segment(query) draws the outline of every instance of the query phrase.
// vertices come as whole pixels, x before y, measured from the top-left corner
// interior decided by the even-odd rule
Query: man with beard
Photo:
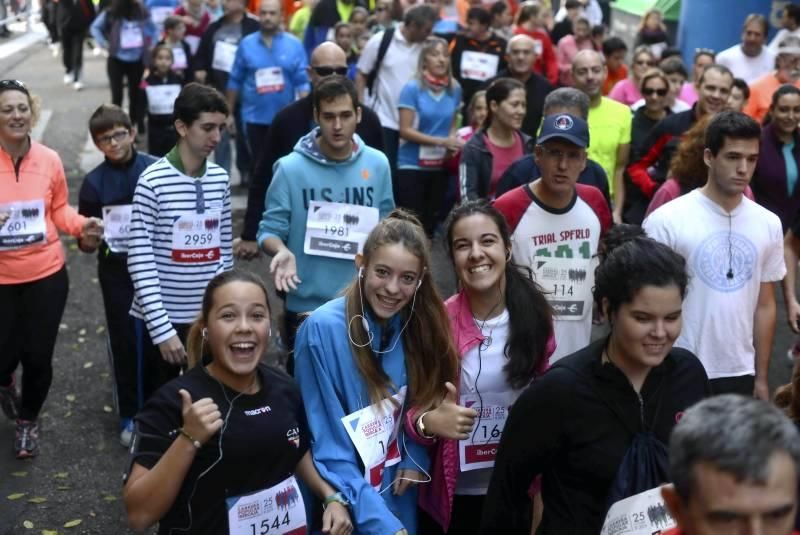
[[[751,94],[747,105],[742,111],[761,123],[770,106],[773,93],[783,84],[790,83],[800,87],[800,38],[795,36],[788,36],[780,43],[775,61],[776,70],[767,74],[750,85]]]

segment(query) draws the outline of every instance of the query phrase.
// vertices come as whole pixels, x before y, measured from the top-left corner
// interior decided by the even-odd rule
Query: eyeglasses
[[[584,153],[578,150],[562,151],[564,150],[548,148],[547,146],[541,145],[541,147],[545,155],[554,160],[561,161],[565,158],[569,164],[574,164],[582,161]]]
[[[13,79],[7,79],[3,80],[0,80],[0,91],[9,90],[17,90],[22,92],[28,95],[29,93],[28,89],[24,83],[19,80]]]
[[[668,91],[667,89],[644,88],[641,92],[643,95],[648,96],[655,94],[662,97],[667,95]]]
[[[334,74],[338,75],[343,76],[347,75],[348,71],[348,67],[344,66],[339,67],[323,66],[312,66],[312,70],[320,76],[330,76]]]
[[[112,141],[118,144],[124,141],[129,135],[129,131],[126,130],[122,130],[106,136],[100,137],[96,139],[96,143],[101,146],[106,146],[110,145]]]

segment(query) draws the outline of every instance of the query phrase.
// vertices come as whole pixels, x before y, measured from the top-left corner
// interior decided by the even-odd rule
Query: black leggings
[[[418,508],[419,516],[418,534],[423,535],[477,535],[480,529],[481,519],[485,495],[454,495],[450,527],[446,532],[442,530],[439,524],[423,510]]]
[[[398,206],[412,210],[419,216],[427,235],[432,238],[437,220],[437,213],[442,205],[447,188],[448,178],[445,171],[437,170],[399,169],[397,173],[397,195],[396,200]]]
[[[8,386],[18,365],[22,364],[22,381],[20,418],[26,420],[36,420],[48,394],[53,375],[52,366],[53,353],[69,290],[69,282],[66,267],[62,266],[59,271],[40,280],[17,284],[0,284],[0,369],[0,385]]]
[[[61,31],[61,37],[63,57],[62,58],[65,69],[65,73],[73,75],[73,81],[77,82],[81,78],[83,62],[83,50],[86,33],[85,31],[69,31],[63,28]]]
[[[107,73],[110,85],[113,105],[122,106],[123,96],[123,78],[127,78],[130,117],[134,125],[140,124],[143,120],[142,109],[141,107],[142,103],[139,92],[139,86],[141,82],[144,70],[144,66],[142,61],[129,62],[123,61],[113,57],[109,57],[107,61]]]

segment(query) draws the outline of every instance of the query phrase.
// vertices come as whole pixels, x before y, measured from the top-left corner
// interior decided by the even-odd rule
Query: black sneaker
[[[13,377],[10,386],[0,386],[0,409],[10,420],[16,420],[19,416],[20,400]]]
[[[35,457],[39,451],[39,430],[38,425],[35,421],[21,420],[17,420],[14,448],[17,459],[25,459]]]

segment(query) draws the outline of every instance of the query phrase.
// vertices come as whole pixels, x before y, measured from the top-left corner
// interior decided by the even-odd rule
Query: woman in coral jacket
[[[409,411],[405,427],[417,439],[441,438],[432,450],[431,484],[420,487],[420,507],[426,513],[420,516],[420,535],[456,534],[465,535],[478,533],[483,504],[493,469],[494,457],[510,407],[525,387],[542,374],[555,347],[552,331],[552,312],[544,296],[537,286],[511,261],[511,241],[507,225],[502,215],[485,200],[468,202],[452,210],[446,224],[446,243],[462,290],[446,302],[451,328],[460,358],[460,379],[458,387],[448,383],[449,394],[438,408],[427,412]]]
[[[36,115],[35,102],[26,86],[17,80],[0,80],[0,303],[4,303],[0,310],[0,407],[8,418],[16,420],[14,447],[17,458],[28,458],[38,454],[39,431],[37,417],[47,395],[52,379],[52,355],[68,292],[68,277],[65,265],[65,254],[57,232],[62,231],[96,246],[102,235],[102,224],[99,219],[80,216],[68,203],[67,185],[61,160],[56,152],[30,139],[30,131]],[[19,395],[14,379],[14,371],[22,364],[22,389]]]

